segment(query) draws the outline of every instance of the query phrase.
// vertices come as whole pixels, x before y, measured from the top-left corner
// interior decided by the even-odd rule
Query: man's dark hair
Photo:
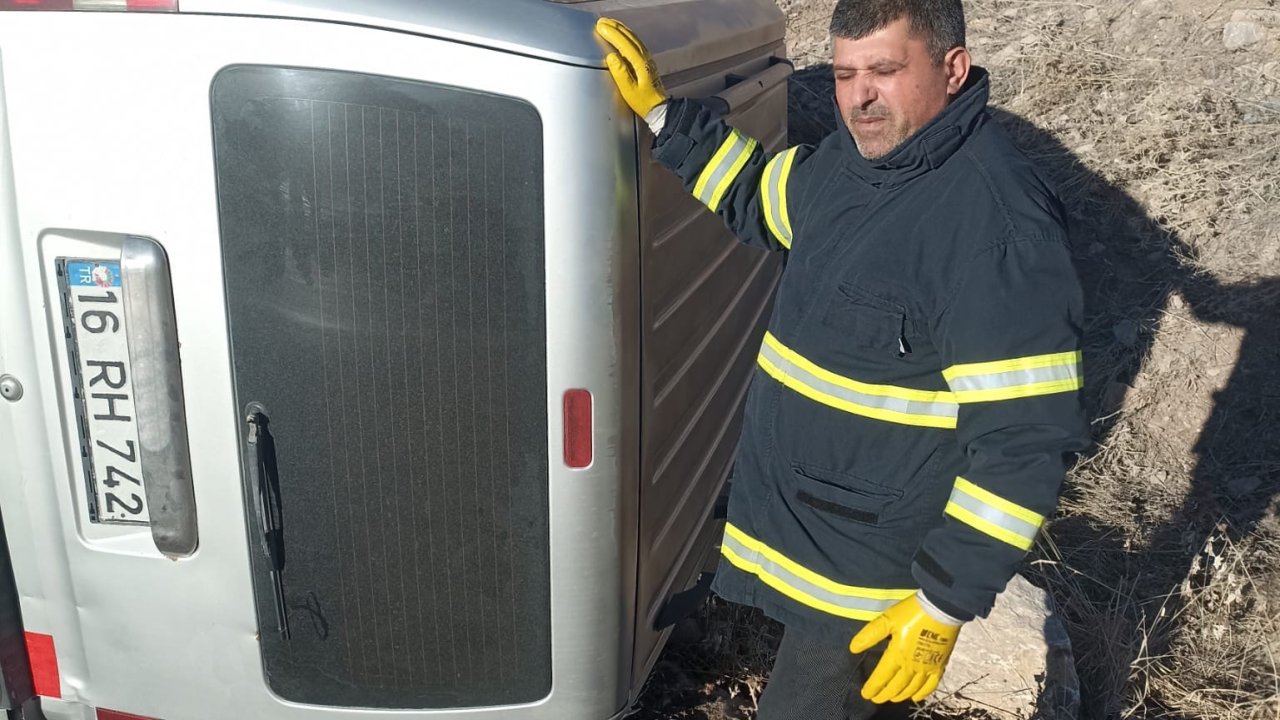
[[[924,39],[933,62],[940,63],[950,49],[965,45],[965,24],[961,0],[839,0],[832,14],[830,30],[832,36],[858,40],[879,30],[905,16],[910,24],[910,31],[914,36]]]

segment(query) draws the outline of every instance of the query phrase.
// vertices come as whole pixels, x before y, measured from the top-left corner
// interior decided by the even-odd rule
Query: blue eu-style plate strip
[[[76,287],[90,287],[117,288],[121,286],[119,262],[104,262],[74,261],[67,263],[67,273],[68,285]]]

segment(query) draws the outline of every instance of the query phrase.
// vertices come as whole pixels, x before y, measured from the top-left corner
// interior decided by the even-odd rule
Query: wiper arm
[[[285,555],[281,496],[274,438],[269,429],[269,419],[260,403],[252,402],[247,405],[246,420],[249,426],[247,437],[249,448],[247,459],[259,522],[263,551],[269,559],[277,617],[277,629],[283,639],[290,639],[286,602],[282,577],[285,564]]]

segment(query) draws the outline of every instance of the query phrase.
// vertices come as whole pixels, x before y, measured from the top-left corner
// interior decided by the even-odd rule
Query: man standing
[[[988,73],[970,64],[960,0],[839,0],[832,17],[836,107],[844,125],[816,146],[798,146],[768,157],[757,142],[720,121],[712,103],[666,97],[653,62],[639,39],[618,21],[602,18],[596,31],[614,50],[605,60],[626,101],[655,131],[653,155],[744,242],[789,254],[748,398],[715,591],[727,599],[761,608],[787,628],[759,710],[760,720],[866,718],[883,702],[923,699],[936,688],[963,622],[987,614],[1055,507],[1069,452],[1084,448],[1088,434],[1080,404],[1082,299],[1067,248],[1063,211],[1055,196],[987,114]]]

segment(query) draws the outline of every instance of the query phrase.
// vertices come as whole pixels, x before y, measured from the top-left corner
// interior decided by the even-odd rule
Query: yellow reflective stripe
[[[1044,522],[1044,516],[1024,507],[1007,500],[973,483],[962,477],[957,477],[954,488],[1006,514],[1022,520],[1027,523],[1039,526]]]
[[[717,211],[724,196],[732,183],[737,177],[750,158],[758,142],[753,138],[747,138],[747,145],[734,160],[728,171],[716,187],[708,207],[713,211]]]
[[[1083,387],[1081,367],[1082,355],[1080,351],[1065,352],[996,361],[955,365],[944,370],[943,374],[955,395],[957,401],[963,403],[998,401],[1073,391]]]
[[[797,148],[793,147],[773,157],[767,164],[761,178],[760,191],[766,224],[772,234],[784,248],[790,249],[793,238],[786,195],[789,174],[796,155]]]
[[[847,412],[887,422],[945,429],[954,429],[956,425],[956,417],[913,414],[855,403],[817,390],[777,367],[765,357],[761,356],[757,359],[758,364],[765,372],[785,386],[814,401]]]
[[[778,187],[780,200],[779,202],[782,224],[789,242],[793,237],[793,232],[790,220],[789,213],[787,193],[787,185],[792,166],[796,155],[793,148],[793,151],[787,154],[778,183]]]
[[[954,392],[959,403],[972,403],[1008,400],[1074,391],[1084,387],[1082,378],[1071,379],[1040,383],[1035,383],[995,389],[966,391],[960,390]]]
[[[948,502],[945,513],[986,534],[1023,550],[1029,550],[1035,545],[1033,541],[1006,529],[994,524],[959,506],[953,502]]]
[[[931,391],[888,385],[869,384],[838,375],[819,366],[783,344],[772,333],[767,331],[764,336],[763,341],[786,359],[812,374],[827,381],[862,393],[892,397],[908,400],[933,403],[949,403],[954,402],[953,394],[948,391]]]
[[[754,149],[758,145],[757,141],[742,134],[735,128],[722,143],[698,177],[692,194],[715,212],[730,186],[750,157]]]
[[[774,176],[778,171],[778,166],[787,154],[792,153],[793,148],[771,158],[766,165],[761,177],[760,188],[760,194],[766,225],[772,234],[784,248],[790,249],[791,241],[789,234],[784,234],[780,227],[781,219],[777,206],[781,199],[774,197],[777,186],[777,182]]]
[[[944,378],[949,381],[956,378],[977,375],[986,375],[1006,372],[1015,370],[1030,369],[1081,362],[1082,358],[1082,351],[1077,350],[1064,352],[1003,360],[976,363],[960,364],[949,367],[943,371]]]
[[[722,546],[722,555],[733,565],[744,571],[754,575],[767,585],[795,601],[835,616],[858,620],[869,621],[880,615],[884,611],[846,608],[811,596],[788,585],[780,579],[764,571],[759,564],[740,557],[730,548]]]
[[[1033,546],[1035,537],[1044,522],[1044,516],[1001,497],[961,477],[957,477],[951,497],[945,509],[946,513],[984,533],[1023,550],[1028,550]]]
[[[784,345],[770,333],[766,332],[757,363],[769,375],[787,387],[817,402],[847,412],[884,421],[919,426],[949,429],[956,428],[958,407],[949,391],[927,391],[888,385],[868,384],[838,375],[815,364]]]
[[[884,589],[844,585],[831,580],[803,566],[770,547],[763,542],[750,536],[730,522],[725,523],[725,533],[738,541],[748,548],[771,560],[787,570],[808,582],[837,594],[884,600],[899,600],[913,593],[914,589]]]
[[[762,542],[750,536],[730,523],[726,523],[725,533],[720,552],[734,566],[755,576],[769,586],[795,601],[836,616],[864,620],[872,619],[902,599],[914,593],[916,589],[891,589],[860,587],[840,584],[803,566]]]
[[[736,144],[739,134],[735,129],[722,143],[698,177],[692,194],[700,199],[705,197],[706,186],[716,173],[717,169],[721,166],[725,158]]]

